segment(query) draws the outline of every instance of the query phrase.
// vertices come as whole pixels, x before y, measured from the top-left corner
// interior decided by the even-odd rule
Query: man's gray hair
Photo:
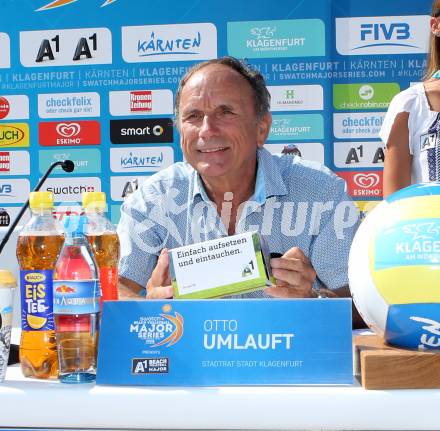
[[[175,122],[178,127],[179,123],[179,117],[180,113],[179,109],[181,94],[184,87],[190,78],[197,72],[203,68],[212,65],[218,64],[227,66],[234,70],[244,77],[251,87],[253,92],[255,105],[255,112],[258,119],[262,119],[270,110],[270,94],[266,86],[264,78],[258,70],[245,63],[245,62],[230,56],[227,56],[216,59],[214,59],[199,63],[188,70],[181,80],[176,94],[174,111],[175,115]]]

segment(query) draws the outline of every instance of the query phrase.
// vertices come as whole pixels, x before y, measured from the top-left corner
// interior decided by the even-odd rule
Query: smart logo
[[[208,23],[197,23],[195,24],[159,25],[155,26],[136,26],[122,27],[122,35],[123,57],[126,62],[144,62],[202,60],[216,58],[217,54],[217,32],[214,24]]]
[[[144,143],[169,143],[173,142],[173,124],[171,118],[158,118],[160,119],[118,120],[110,120],[110,139],[112,143],[117,144]]]
[[[241,58],[297,57],[314,56],[321,56],[325,55],[325,27],[323,21],[316,19],[305,19],[301,20],[254,21],[242,22],[231,22],[227,23],[228,38],[228,53],[233,56]]]
[[[338,52],[343,55],[386,54],[426,53],[428,49],[428,42],[429,34],[426,30],[429,26],[429,16],[421,16],[365,17],[343,18],[336,18],[336,47]],[[348,33],[351,37],[346,37]]]

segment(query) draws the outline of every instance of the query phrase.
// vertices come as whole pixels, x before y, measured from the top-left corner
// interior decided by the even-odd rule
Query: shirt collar
[[[266,199],[272,196],[281,196],[287,194],[287,190],[278,167],[271,153],[262,147],[257,150],[257,171],[255,189],[254,193],[248,201],[255,201],[261,205],[265,203]],[[193,184],[194,184],[192,197],[193,201],[199,195],[204,201],[209,202],[210,200],[207,194],[200,176],[197,171],[193,169]]]

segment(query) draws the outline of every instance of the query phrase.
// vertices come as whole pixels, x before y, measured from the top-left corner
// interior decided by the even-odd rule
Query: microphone
[[[49,175],[53,170],[56,166],[60,166],[65,172],[69,173],[74,171],[74,163],[70,160],[61,160],[53,163],[48,169],[44,175],[40,180],[37,185],[32,191],[39,191],[41,187]],[[29,206],[29,198],[20,210],[12,224],[10,226],[0,244],[0,255],[2,251],[19,221]]]

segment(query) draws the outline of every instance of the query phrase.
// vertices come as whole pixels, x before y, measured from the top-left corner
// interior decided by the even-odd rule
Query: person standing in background
[[[435,0],[433,4],[430,22],[430,41],[427,67],[423,82],[414,85],[396,95],[391,102],[387,112],[379,136],[386,146],[383,179],[384,196],[385,198],[396,191],[411,184],[423,182],[440,181],[440,0]]]

